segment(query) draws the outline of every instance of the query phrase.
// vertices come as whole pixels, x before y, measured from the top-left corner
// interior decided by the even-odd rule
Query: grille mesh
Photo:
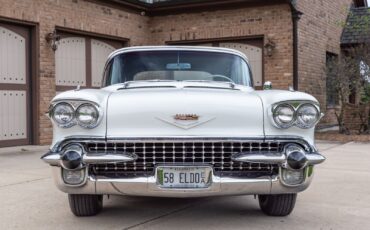
[[[278,167],[275,165],[254,163],[238,162],[232,161],[231,156],[235,153],[245,152],[264,153],[276,153],[282,150],[284,144],[277,142],[159,142],[122,142],[112,143],[98,142],[96,143],[87,143],[86,148],[89,153],[102,153],[106,152],[119,154],[124,152],[137,154],[138,158],[135,162],[93,165],[89,168],[97,175],[113,174],[142,175],[153,175],[154,171],[155,165],[186,164],[186,165],[201,164],[207,164],[213,166],[215,174],[230,172],[232,173],[239,172],[270,172]]]

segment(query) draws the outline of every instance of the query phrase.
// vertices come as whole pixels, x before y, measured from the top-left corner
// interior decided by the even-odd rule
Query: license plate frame
[[[210,166],[197,166],[191,165],[193,166],[157,166],[155,175],[157,184],[160,188],[165,189],[205,189],[210,187],[212,183],[213,168]],[[174,182],[172,183],[166,182],[166,178],[164,173],[174,173]],[[193,178],[191,178],[191,173],[193,173]],[[199,179],[201,183],[197,183]],[[180,183],[180,181],[184,182],[186,183]],[[204,175],[200,174],[204,172]],[[180,176],[181,172],[183,174]]]

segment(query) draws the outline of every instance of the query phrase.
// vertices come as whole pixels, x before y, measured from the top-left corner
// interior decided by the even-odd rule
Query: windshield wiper
[[[235,83],[230,81],[230,82],[217,81],[207,80],[185,80],[182,82],[202,82],[215,83],[228,84],[233,90],[236,86],[236,84]]]
[[[177,82],[177,80],[173,80],[167,79],[169,80],[159,79],[152,79],[150,80],[144,80],[132,81],[128,81],[124,83],[123,82],[123,87],[117,89],[117,90],[124,89],[128,88],[131,83],[149,82]]]
[[[151,80],[144,80],[134,81],[137,82],[173,82],[178,80],[164,79],[153,79]]]

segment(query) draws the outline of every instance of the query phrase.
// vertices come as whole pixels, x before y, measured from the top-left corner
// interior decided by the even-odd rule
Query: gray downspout
[[[298,63],[298,22],[301,17],[304,14],[298,10],[297,11],[296,4],[296,0],[291,0],[290,3],[291,10],[292,14],[293,32],[293,86],[294,90],[298,90],[299,86],[298,71],[299,64]]]

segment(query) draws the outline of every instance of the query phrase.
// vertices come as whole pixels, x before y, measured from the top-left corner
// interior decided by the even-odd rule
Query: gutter
[[[213,9],[226,9],[229,7],[235,7],[237,8],[243,6],[266,5],[286,3],[287,0],[180,0],[162,1],[151,3],[147,3],[143,1],[135,0],[87,0],[85,1],[98,2],[108,4],[112,4],[117,6],[130,8],[140,14],[149,16],[164,15],[187,12],[192,11],[201,11]]]
[[[289,4],[291,9],[292,14],[293,32],[293,89],[298,91],[299,87],[299,76],[298,49],[298,22],[301,17],[304,14],[296,8],[296,1],[298,0],[289,0]]]

